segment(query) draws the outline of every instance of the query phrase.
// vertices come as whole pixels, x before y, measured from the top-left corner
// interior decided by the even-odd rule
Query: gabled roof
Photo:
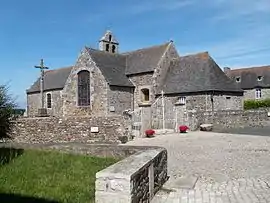
[[[172,61],[170,66],[165,80],[163,89],[165,93],[169,94],[180,93],[186,93],[205,92],[210,91],[233,92],[243,92],[235,83],[235,82],[228,78],[225,74],[215,62],[209,55],[207,51],[199,54],[184,56],[179,58]]]
[[[125,75],[126,63],[126,56],[124,56],[120,54],[111,53],[90,48],[87,48],[88,51],[93,60],[99,68],[107,81],[108,81],[109,85],[121,86],[134,87],[134,86],[127,76]]]
[[[141,49],[135,51],[123,53],[123,55],[127,56],[126,72],[125,72],[127,75],[136,74],[154,71],[154,70],[157,66],[161,58],[165,52],[167,48],[170,43],[166,43],[164,44]]]
[[[266,88],[267,86],[269,89],[270,85],[270,66],[263,66],[259,67],[255,67],[236,69],[228,70],[227,75],[235,81],[237,77],[240,77],[240,82],[238,83],[239,87],[243,88],[244,89],[252,89],[258,87],[262,87]],[[258,81],[258,76],[262,76],[262,80],[260,81]]]
[[[58,89],[63,89],[65,85],[67,79],[72,69],[72,65],[71,67],[67,67],[58,69],[45,71],[44,80],[44,91],[46,91]],[[40,92],[40,78],[38,78],[38,80],[25,92],[30,93],[36,93]]]

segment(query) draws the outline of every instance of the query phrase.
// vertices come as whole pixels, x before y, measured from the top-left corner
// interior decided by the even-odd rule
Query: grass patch
[[[15,157],[13,152],[11,158],[4,158],[3,154],[1,157],[0,170],[0,199],[2,199],[1,194],[14,194],[24,196],[53,200],[57,202],[70,203],[68,202],[77,203],[94,202],[95,184],[95,173],[103,169],[116,162],[117,160],[110,158],[102,158],[69,154],[49,151],[33,150],[26,150],[17,157]],[[4,150],[0,148],[0,154],[6,153],[7,148]],[[39,201],[30,201],[34,203]],[[12,202],[6,200],[5,202]]]

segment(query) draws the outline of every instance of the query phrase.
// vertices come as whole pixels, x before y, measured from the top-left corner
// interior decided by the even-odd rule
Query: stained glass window
[[[90,104],[90,75],[89,71],[83,70],[78,73],[78,106],[89,106]]]

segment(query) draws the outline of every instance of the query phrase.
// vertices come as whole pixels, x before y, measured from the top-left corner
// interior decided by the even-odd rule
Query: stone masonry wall
[[[155,97],[153,90],[153,73],[146,73],[144,74],[140,74],[129,76],[130,79],[135,86],[134,95],[134,107],[135,109],[139,107],[142,103],[143,105],[141,97],[142,99],[141,89],[144,88],[148,88],[150,91],[150,99],[149,103],[153,102]]]
[[[113,113],[120,115],[124,112],[122,111],[129,110],[127,109],[133,110],[133,94],[134,88],[126,87],[110,86],[110,88],[108,91],[108,110],[110,113],[111,114],[115,114]]]
[[[162,92],[156,92],[161,90],[161,86],[160,85],[164,84],[164,80],[167,74],[168,69],[170,65],[171,60],[177,58],[179,58],[179,55],[173,43],[172,42],[168,45],[167,49],[162,57],[160,62],[155,70],[153,77],[154,81],[153,85],[155,93],[158,94]]]
[[[108,107],[107,99],[107,95],[108,85],[104,77],[89,54],[86,49],[81,52],[81,54],[78,59],[76,64],[73,68],[66,82],[65,87],[63,91],[63,116],[78,116],[93,115],[98,116],[107,115],[107,105]],[[90,74],[90,107],[81,107],[77,106],[77,76],[78,72],[83,70],[87,70]]]
[[[12,134],[15,142],[30,143],[48,143],[55,142],[53,143],[64,142],[85,142],[114,143],[119,141],[119,137],[124,136],[130,137],[129,131],[130,126],[129,119],[121,116],[113,116],[109,117],[73,117],[59,118],[55,117],[35,118],[22,118],[18,119],[15,123],[15,127]],[[91,127],[98,127],[98,129],[94,129]],[[98,130],[98,132],[94,130]]]
[[[142,202],[149,203],[155,194],[162,186],[168,179],[167,172],[167,150],[162,148],[157,149],[151,149],[141,152],[139,152],[97,173],[96,176],[96,202],[107,203],[109,198],[111,203],[117,203],[121,202],[130,203],[138,203]]]
[[[245,90],[244,93],[244,99],[247,100],[254,100],[255,98],[255,89],[250,89],[252,90]],[[270,88],[264,88],[266,89],[261,89],[261,93],[262,97],[261,99],[269,99],[270,97]]]
[[[188,121],[187,114],[188,111],[201,112],[208,111],[212,111],[212,107],[211,96],[208,94],[192,95],[186,96],[186,104],[184,105],[179,104],[179,97],[183,96],[165,96],[164,101],[164,105],[165,113],[164,111],[165,119],[165,129],[176,129],[180,125],[188,125]],[[242,97],[243,96],[214,95],[213,99],[214,103],[214,111],[233,110],[243,110]],[[151,107],[152,121],[151,127],[154,129],[163,129],[163,116],[162,99],[160,96],[156,101]],[[227,99],[228,96],[231,99]]]
[[[61,90],[54,90],[52,91],[45,91],[44,94],[44,107],[47,108],[47,111],[48,115],[60,117],[58,116],[62,116],[62,107]],[[30,117],[34,117],[38,115],[38,110],[41,106],[41,102],[40,93],[30,93],[32,94],[27,94],[27,105],[28,103],[27,110],[27,115]],[[52,97],[52,102],[51,100],[52,108],[48,109],[47,107],[47,98],[46,94],[49,93],[51,93]]]
[[[27,116],[33,117],[38,115],[38,108],[42,107],[41,106],[41,104],[40,93],[33,93],[31,94],[27,94]]]
[[[251,110],[247,111],[239,110],[224,110],[226,111],[204,112],[193,112],[191,111],[187,112],[188,124],[188,125],[192,130],[196,130],[198,129],[200,124],[206,123],[210,123],[214,125],[214,128],[235,128],[251,126],[257,127],[258,126],[262,126],[269,125],[270,118],[268,117],[267,110]]]

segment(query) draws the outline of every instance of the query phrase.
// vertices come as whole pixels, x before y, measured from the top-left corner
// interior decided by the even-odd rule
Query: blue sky
[[[11,92],[16,98],[19,105],[25,108],[26,100],[25,92],[39,75],[39,71],[33,67],[39,64],[40,59],[44,58],[46,65],[53,69],[74,64],[81,50],[85,45],[97,48],[99,39],[108,28],[112,31],[120,43],[120,52],[158,44],[173,40],[180,54],[184,55],[204,51],[208,51],[220,66],[241,67],[260,65],[270,65],[270,0],[160,0],[146,0],[142,1],[128,0],[101,0],[97,1],[89,0],[23,0],[0,0],[0,7],[0,84],[8,84]]]

